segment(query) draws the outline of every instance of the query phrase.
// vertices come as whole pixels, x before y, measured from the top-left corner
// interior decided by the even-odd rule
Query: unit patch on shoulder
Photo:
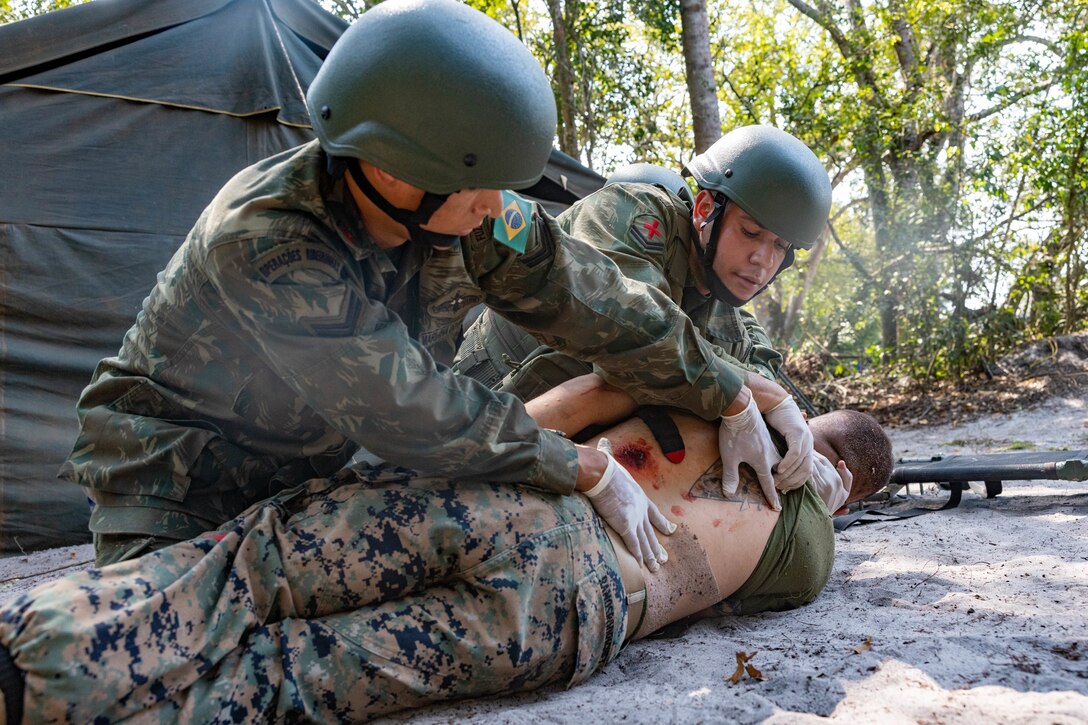
[[[531,204],[513,192],[503,190],[502,195],[502,210],[499,217],[494,221],[493,230],[494,238],[498,241],[520,253],[524,252],[527,243],[532,215],[532,209]]]
[[[301,243],[297,244],[280,245],[258,257],[254,264],[259,274],[268,282],[272,282],[288,274],[302,270],[310,270],[319,272],[333,280],[341,279],[342,263],[328,248],[321,245]]]
[[[342,337],[354,335],[363,309],[362,300],[349,285],[343,285],[333,293],[328,293],[323,300],[323,309],[311,309],[299,311],[298,320],[316,337]]]
[[[664,251],[665,243],[665,230],[660,219],[652,215],[640,215],[635,218],[628,231],[629,238],[638,246],[652,253],[659,254]]]

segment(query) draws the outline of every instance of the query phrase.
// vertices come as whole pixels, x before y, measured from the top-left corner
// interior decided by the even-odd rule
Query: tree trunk
[[[555,82],[558,87],[559,107],[559,143],[561,151],[575,158],[579,158],[579,145],[577,129],[575,121],[576,113],[573,72],[570,59],[570,51],[563,0],[547,0],[548,7],[553,26],[553,39],[556,56],[556,71]],[[576,3],[580,0],[567,0]]]
[[[1065,225],[1064,244],[1066,256],[1064,299],[1064,310],[1062,330],[1063,334],[1071,334],[1082,326],[1084,321],[1080,319],[1078,305],[1078,291],[1080,287],[1082,272],[1078,242],[1082,237],[1078,232],[1078,207],[1081,203],[1081,188],[1073,182],[1068,189],[1065,207]],[[1085,155],[1086,139],[1081,137],[1076,151],[1072,156],[1071,167],[1069,173],[1070,181],[1080,178],[1080,164]]]
[[[705,0],[680,0],[683,50],[688,88],[692,110],[695,152],[700,154],[721,137],[721,123],[718,105],[717,89],[711,59],[709,36],[709,22]]]
[[[888,191],[888,183],[880,157],[863,158],[862,165],[870,202],[870,210],[876,248],[880,256],[885,262],[897,256],[900,249],[894,234],[896,225]],[[898,272],[895,265],[884,265],[879,274],[880,290],[877,303],[881,325],[881,342],[885,358],[894,357],[898,350],[898,318],[900,281],[896,279]]]

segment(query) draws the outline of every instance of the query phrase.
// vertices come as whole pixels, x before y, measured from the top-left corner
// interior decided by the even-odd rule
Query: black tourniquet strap
[[[651,406],[643,406],[635,413],[648,427],[658,443],[665,457],[673,463],[680,463],[685,457],[685,445],[678,428],[673,420],[663,407]]]
[[[963,489],[967,487],[967,483],[953,482],[950,485],[950,497],[942,506],[936,508],[918,507],[894,510],[876,509],[862,509],[851,513],[833,517],[833,523],[836,531],[842,531],[855,524],[862,525],[887,521],[896,521],[957,507],[961,501]]]

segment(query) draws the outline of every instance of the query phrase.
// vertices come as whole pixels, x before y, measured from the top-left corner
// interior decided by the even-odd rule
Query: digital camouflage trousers
[[[381,467],[347,469],[331,479],[315,479],[256,505],[217,531],[126,562],[82,572],[41,586],[0,606],[0,639],[26,677],[25,722],[110,722],[132,717],[135,722],[352,722],[437,701],[532,689],[549,683],[577,684],[619,653],[628,614],[614,552],[585,498],[540,493],[521,487],[417,478],[412,471]]]

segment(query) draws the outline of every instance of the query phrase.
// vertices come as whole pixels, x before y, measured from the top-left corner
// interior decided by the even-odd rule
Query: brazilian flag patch
[[[526,201],[513,192],[503,190],[502,195],[502,202],[503,206],[500,216],[494,221],[493,230],[493,235],[496,240],[520,253],[525,251],[529,233],[532,210],[530,203]]]

